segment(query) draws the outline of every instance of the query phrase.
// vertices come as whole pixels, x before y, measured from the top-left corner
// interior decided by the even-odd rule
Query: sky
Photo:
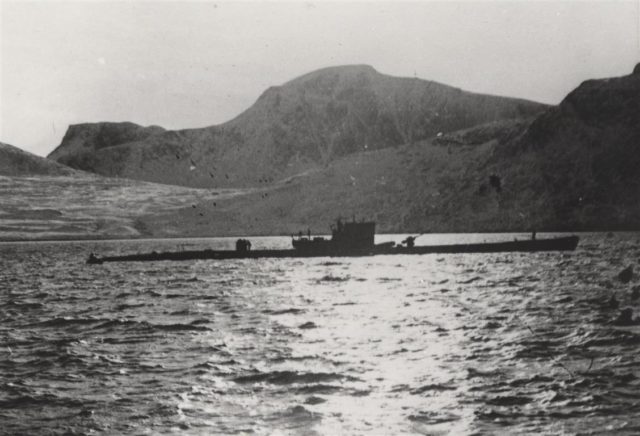
[[[0,140],[44,157],[59,144],[69,124],[105,121],[126,121],[175,129],[210,126],[228,121],[252,105],[266,88],[284,83],[307,72],[332,65],[367,64],[384,74],[434,80],[470,91],[521,98],[555,104],[584,80],[629,74],[640,60],[640,0],[620,1],[516,1],[314,2],[255,2],[77,1],[73,2],[0,0]]]

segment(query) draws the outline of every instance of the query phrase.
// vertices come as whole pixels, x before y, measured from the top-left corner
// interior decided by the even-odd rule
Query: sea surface
[[[640,326],[618,326],[613,323],[624,306],[639,312],[640,233],[583,234],[576,252],[382,256],[363,258],[326,258],[84,264],[90,251],[100,255],[157,250],[232,247],[233,239],[0,243],[0,435],[98,434],[156,435],[269,434],[279,435],[528,434],[640,434]],[[523,238],[527,235],[426,235],[416,241],[420,244]],[[288,247],[289,238],[251,238],[254,247]],[[634,265],[637,274],[626,284],[617,277],[620,271]],[[397,234],[379,240],[402,240]]]

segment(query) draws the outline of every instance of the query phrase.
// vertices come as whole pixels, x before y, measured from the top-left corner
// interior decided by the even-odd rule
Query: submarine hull
[[[485,243],[438,245],[408,247],[385,244],[381,244],[366,248],[351,249],[343,247],[335,247],[330,244],[324,244],[314,247],[272,250],[251,250],[247,251],[229,250],[205,250],[170,252],[156,252],[117,256],[108,256],[100,257],[91,255],[86,263],[93,264],[100,264],[106,262],[164,261],[211,260],[242,259],[277,258],[337,257],[360,257],[382,255],[417,255],[443,253],[483,253],[516,252],[569,251],[575,250],[579,241],[578,236],[569,236],[556,238]]]

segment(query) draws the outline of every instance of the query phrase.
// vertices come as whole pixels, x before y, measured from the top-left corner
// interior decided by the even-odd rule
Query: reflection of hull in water
[[[205,259],[241,259],[274,258],[333,257],[359,257],[379,255],[413,255],[437,253],[481,253],[514,252],[565,251],[570,251],[576,249],[579,239],[576,235],[558,238],[499,242],[405,247],[391,244],[379,244],[368,248],[350,249],[343,247],[337,247],[331,243],[321,244],[311,244],[307,247],[295,249],[263,250],[240,251],[234,250],[210,250],[151,253],[117,256],[97,257],[92,255],[86,263],[99,264],[105,262],[128,261],[157,261],[168,260],[173,261]]]

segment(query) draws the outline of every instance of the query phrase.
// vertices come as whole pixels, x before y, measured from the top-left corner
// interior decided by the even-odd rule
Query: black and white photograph
[[[189,435],[333,436],[338,435],[640,435],[640,0],[324,1],[0,0],[0,436]]]

